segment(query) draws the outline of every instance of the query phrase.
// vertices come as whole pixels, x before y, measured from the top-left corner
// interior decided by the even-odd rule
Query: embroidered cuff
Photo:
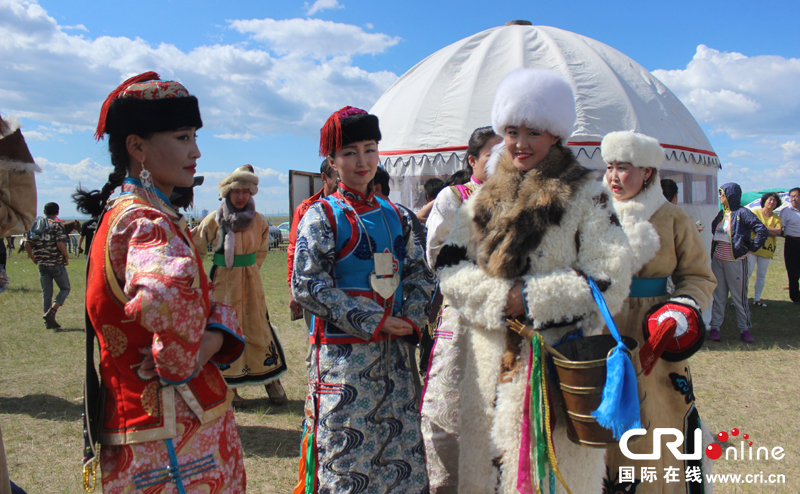
[[[238,359],[243,353],[245,346],[245,340],[222,324],[216,323],[211,323],[206,326],[205,330],[217,330],[222,333],[224,338],[223,343],[219,351],[208,360],[218,366],[230,364]]]

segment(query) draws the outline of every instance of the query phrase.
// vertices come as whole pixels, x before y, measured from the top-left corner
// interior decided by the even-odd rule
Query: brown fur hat
[[[252,165],[248,164],[238,168],[230,175],[222,180],[218,186],[221,198],[225,198],[234,189],[245,189],[249,190],[252,196],[257,195],[259,179],[256,174]]]

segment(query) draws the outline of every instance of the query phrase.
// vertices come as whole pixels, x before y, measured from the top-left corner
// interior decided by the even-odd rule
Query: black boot
[[[55,317],[58,309],[54,304],[43,316],[43,318],[46,324],[46,329],[61,329],[60,324],[56,321]]]

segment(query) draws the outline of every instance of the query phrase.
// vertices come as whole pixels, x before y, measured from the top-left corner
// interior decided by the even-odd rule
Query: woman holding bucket
[[[505,144],[494,151],[489,163],[490,179],[458,210],[449,236],[436,259],[442,294],[459,313],[468,329],[466,364],[460,388],[459,489],[458,493],[513,492],[536,492],[535,485],[565,493],[564,482],[573,493],[601,492],[605,450],[576,445],[569,440],[556,389],[548,386],[553,401],[541,400],[545,408],[528,410],[528,377],[546,372],[540,352],[540,337],[534,346],[506,327],[507,318],[525,317],[552,347],[568,336],[590,335],[603,322],[586,279],[595,279],[612,311],[618,310],[627,295],[630,281],[629,247],[606,190],[580,165],[564,143],[572,132],[576,116],[574,97],[569,83],[553,72],[520,68],[506,76],[498,87],[492,111],[492,126]],[[527,419],[538,420],[551,412],[558,416],[550,435],[533,433]],[[546,452],[555,450],[557,461]]]
[[[708,255],[692,218],[679,207],[666,201],[661,190],[658,171],[664,159],[664,153],[657,140],[635,132],[626,131],[607,134],[601,144],[602,158],[608,164],[603,184],[611,191],[614,206],[631,245],[633,278],[629,297],[615,318],[620,333],[634,338],[639,342],[645,375],[641,378],[647,395],[642,407],[651,432],[653,428],[675,428],[682,431],[685,437],[684,452],[694,452],[694,430],[701,426],[692,391],[692,379],[687,359],[702,346],[705,330],[700,308],[708,307],[715,284],[715,278],[710,268]],[[637,461],[626,458],[617,446],[608,450],[606,485],[613,486],[619,484],[619,466],[634,466],[635,484],[641,482],[641,467],[654,467],[661,481],[665,468],[676,467],[679,474],[676,482],[645,482],[638,486],[636,493],[687,493],[685,474],[687,468],[700,467],[700,460],[677,461],[671,454],[663,454],[661,460]],[[652,433],[627,446],[632,452],[641,454],[653,452]],[[676,289],[670,296],[667,290],[668,276],[672,279]],[[675,321],[675,330],[668,329],[667,320]]]

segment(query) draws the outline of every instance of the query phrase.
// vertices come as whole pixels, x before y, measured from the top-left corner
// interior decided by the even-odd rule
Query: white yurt
[[[414,209],[421,207],[425,200],[422,184],[431,177],[444,178],[463,168],[468,139],[474,129],[491,124],[491,109],[496,87],[507,73],[521,67],[548,69],[559,73],[571,83],[576,99],[577,121],[568,144],[584,166],[597,169],[606,169],[598,148],[604,134],[619,130],[634,130],[657,138],[664,148],[666,161],[662,166],[661,177],[674,179],[679,188],[679,203],[693,218],[706,226],[702,236],[710,244],[710,224],[717,211],[717,176],[719,160],[705,134],[688,110],[668,88],[643,67],[622,53],[600,42],[568,31],[546,26],[532,26],[528,21],[512,21],[505,26],[489,29],[456,42],[432,54],[409,70],[384,93],[369,112],[379,117],[383,137],[380,146],[381,163],[393,178],[391,199]]]

